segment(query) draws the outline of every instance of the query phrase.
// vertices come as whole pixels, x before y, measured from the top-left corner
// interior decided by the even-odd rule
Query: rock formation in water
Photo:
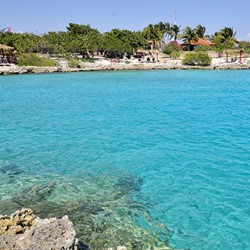
[[[80,193],[72,193],[72,182],[67,183],[65,177],[59,178],[58,176],[56,181],[50,180],[20,189],[9,199],[1,200],[0,212],[9,214],[23,206],[31,208],[41,218],[49,218],[53,217],[60,218],[66,213],[74,224],[74,228],[78,239],[78,250],[121,250],[132,249],[139,250],[143,249],[170,250],[169,243],[171,233],[165,224],[153,219],[150,214],[148,209],[153,205],[148,202],[141,202],[139,193],[143,180],[122,172],[118,174],[116,170],[113,174],[92,175],[93,173],[85,172],[79,175],[74,185],[82,192]],[[0,227],[2,231],[0,234],[0,250],[12,249],[19,250],[24,248],[12,248],[5,246],[7,230],[12,230],[14,235],[19,234],[26,235],[28,231],[33,230],[33,224],[35,220],[38,220],[31,210],[24,212],[17,212],[15,216],[2,216],[0,220]],[[31,177],[26,173],[21,171],[23,168],[13,164],[9,169],[5,164],[1,169],[3,178],[7,178],[13,185],[22,178],[25,177],[28,183]],[[54,198],[61,187],[70,194],[66,201],[62,201]],[[91,192],[84,192],[86,183],[91,183]],[[30,250],[42,249],[51,250],[51,248],[37,248],[38,243],[35,248],[27,248]],[[137,200],[132,200],[132,194],[136,194]],[[149,226],[142,227],[142,222]],[[60,247],[53,250],[63,250]],[[47,242],[47,238],[45,236],[43,239]],[[55,234],[51,233],[50,239]],[[152,234],[152,228],[154,228],[154,232]]]
[[[22,209],[21,211],[17,211],[13,214],[9,216],[4,215],[0,215],[0,249],[9,250],[43,250],[56,249],[73,250],[77,249],[77,239],[75,238],[76,234],[71,221],[65,216],[60,219],[53,218],[47,219],[42,219],[35,216],[32,210],[28,209]]]

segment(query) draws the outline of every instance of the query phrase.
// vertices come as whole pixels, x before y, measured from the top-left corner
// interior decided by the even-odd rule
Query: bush
[[[197,52],[204,52],[211,51],[211,46],[209,45],[201,45],[199,46],[194,49],[196,53]]]
[[[192,65],[207,66],[211,64],[212,59],[207,53],[201,52],[193,52],[195,53],[190,52],[192,53],[187,53],[182,61],[182,64],[187,65]]]
[[[72,68],[80,68],[84,67],[84,63],[94,63],[94,59],[88,58],[84,58],[78,59],[70,57],[66,59],[68,60],[68,66]]]
[[[181,46],[179,44],[175,43],[171,43],[167,44],[164,48],[162,52],[165,54],[169,55],[172,58],[176,58],[180,56]]]
[[[180,51],[172,51],[170,55],[171,58],[175,59],[180,57]]]
[[[77,59],[71,58],[69,59],[68,60],[68,66],[72,68],[81,68],[81,61]]]
[[[244,52],[249,54],[250,52],[250,42],[245,41],[241,41],[240,43],[239,41],[239,48],[243,50]]]
[[[82,60],[80,61],[84,63],[85,62],[90,63],[94,63],[94,59],[90,58],[84,58],[79,60]]]
[[[57,63],[51,59],[42,58],[36,54],[32,53],[26,53],[24,54],[20,54],[17,58],[17,64],[20,66],[57,66]]]

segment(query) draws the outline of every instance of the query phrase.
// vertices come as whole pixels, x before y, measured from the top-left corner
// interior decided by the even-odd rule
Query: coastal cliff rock
[[[224,64],[212,64],[209,66],[190,66],[179,64],[154,63],[120,64],[115,65],[109,64],[110,65],[103,64],[92,63],[88,64],[81,68],[59,67],[50,67],[28,66],[19,66],[15,65],[9,66],[0,66],[0,75],[18,74],[41,73],[45,73],[68,72],[75,72],[94,71],[117,70],[149,70],[153,69],[170,70],[176,69],[181,70],[204,69],[209,70],[225,70],[229,69],[234,70],[245,70],[250,69],[249,65],[234,64],[230,63]]]
[[[47,250],[52,249],[57,250],[61,249],[68,250],[73,250],[77,249],[77,239],[75,238],[76,234],[71,221],[65,216],[60,219],[53,218],[47,219],[42,219],[35,216],[32,210],[28,209],[22,209],[21,211],[17,211],[13,214],[9,216],[4,215],[0,215],[0,250]]]

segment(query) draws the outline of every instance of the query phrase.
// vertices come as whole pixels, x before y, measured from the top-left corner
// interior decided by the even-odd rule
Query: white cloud
[[[246,36],[249,41],[250,41],[250,33],[248,33],[247,36]]]

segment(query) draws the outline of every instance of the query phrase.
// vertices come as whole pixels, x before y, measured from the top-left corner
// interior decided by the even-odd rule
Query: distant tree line
[[[132,54],[140,48],[149,49],[159,48],[166,49],[170,41],[174,41],[181,40],[187,43],[191,43],[191,41],[196,41],[200,38],[208,40],[214,43],[214,49],[220,51],[236,47],[241,48],[250,52],[250,43],[246,41],[239,42],[235,37],[236,33],[232,28],[226,27],[211,35],[205,35],[206,29],[203,25],[199,25],[195,28],[187,27],[181,30],[181,26],[174,24],[160,22],[157,24],[150,24],[141,31],[134,31],[117,29],[113,29],[108,32],[102,33],[88,25],[69,23],[67,31],[49,32],[40,36],[35,34],[29,33],[19,34],[21,33],[0,33],[0,43],[14,47],[18,53],[23,53],[68,54],[76,53],[91,58],[94,52],[97,52],[111,56],[115,56],[126,53]],[[176,48],[177,52],[180,48]]]

